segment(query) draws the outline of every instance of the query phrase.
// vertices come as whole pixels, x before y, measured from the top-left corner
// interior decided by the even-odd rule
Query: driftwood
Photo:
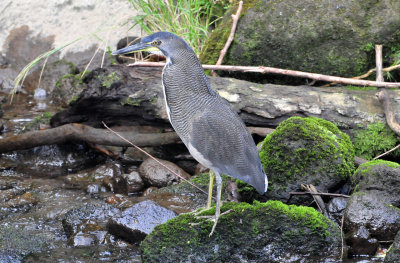
[[[131,146],[130,144],[116,136],[111,132],[104,129],[99,129],[80,124],[67,124],[55,128],[29,132],[0,139],[0,153],[16,150],[28,149],[39,146],[63,143],[68,141],[81,142],[85,142],[95,144],[119,146]],[[175,143],[181,141],[175,132],[161,133],[155,133],[141,134],[129,132],[120,132],[120,134],[130,141],[139,146],[155,146]]]
[[[242,9],[243,3],[243,1],[240,1],[238,5],[238,7],[237,11],[235,15],[232,15],[232,25],[229,37],[228,37],[227,41],[224,46],[220,53],[219,57],[216,63],[216,65],[221,65],[223,61],[223,59],[231,44],[234,38],[234,36],[239,18],[240,18],[240,14]],[[217,75],[214,70],[212,71],[211,72],[212,76],[217,76]]]
[[[57,144],[67,142],[83,142],[95,145],[103,145],[129,147],[135,145],[140,147],[155,146],[177,143],[181,141],[177,134],[174,132],[158,133],[141,133],[125,131],[120,131],[117,133],[126,139],[116,136],[114,131],[96,128],[86,125],[74,123],[75,124],[67,124],[54,128],[28,132],[22,134],[6,137],[0,140],[0,153],[10,152],[9,151],[29,149],[34,147],[46,145]],[[273,129],[257,127],[249,127],[249,131],[260,136],[265,136],[273,131]],[[99,147],[98,150],[102,151],[109,155],[111,155],[104,149]]]
[[[381,82],[340,77],[326,75],[299,71],[268,67],[261,66],[257,67],[249,66],[242,66],[220,65],[203,65],[203,69],[208,70],[240,71],[241,72],[250,72],[266,74],[267,73],[275,74],[286,75],[297,77],[307,78],[315,80],[339,83],[351,85],[370,86],[378,87],[395,88],[400,88],[400,83],[396,82]],[[130,66],[135,66],[158,67],[164,67],[165,63],[163,62],[137,62],[127,65]]]

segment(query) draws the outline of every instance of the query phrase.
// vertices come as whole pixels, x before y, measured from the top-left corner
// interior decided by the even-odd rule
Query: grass
[[[132,27],[139,25],[146,33],[150,34],[157,31],[168,31],[176,34],[184,38],[197,54],[199,54],[208,35],[209,26],[216,20],[213,19],[214,1],[212,0],[189,0],[185,1],[163,0],[129,0],[136,10],[141,10],[142,14],[135,17],[135,23]]]

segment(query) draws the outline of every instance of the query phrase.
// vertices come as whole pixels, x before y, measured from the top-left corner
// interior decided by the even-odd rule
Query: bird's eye
[[[151,44],[154,46],[159,46],[161,43],[161,41],[159,40],[154,40]]]

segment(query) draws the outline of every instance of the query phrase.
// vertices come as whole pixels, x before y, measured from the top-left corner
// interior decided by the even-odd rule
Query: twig
[[[323,215],[327,217],[328,215],[325,204],[324,203],[321,197],[322,196],[316,195],[312,195],[312,196],[316,203],[319,209],[323,214]],[[307,190],[312,193],[318,193],[318,191],[315,186],[311,185],[313,184],[307,185],[303,184],[301,185],[303,189]]]
[[[382,66],[382,45],[375,45],[376,59],[376,81],[378,82],[382,82],[384,81],[383,77]]]
[[[341,233],[341,252],[340,261],[342,261],[344,256],[344,243],[343,230],[344,220],[344,216],[343,214],[341,221],[341,229],[340,227]]]
[[[240,1],[239,4],[237,11],[235,15],[232,15],[232,25],[231,29],[230,34],[224,47],[221,51],[218,59],[216,63],[216,65],[221,65],[224,57],[230,46],[233,40],[237,25],[239,19],[243,4],[243,1]],[[210,72],[213,76],[217,76],[217,75],[214,70]]]
[[[329,193],[325,193],[317,192],[319,193],[311,192],[289,192],[289,195],[308,195],[306,194],[313,195],[319,195],[326,196],[341,197],[348,198],[351,196],[342,194]]]
[[[354,77],[352,78],[355,79],[361,79],[365,78],[369,76],[374,72],[376,71],[376,68],[372,68],[374,69],[371,69],[366,73],[362,75]],[[400,64],[396,65],[388,67],[382,69],[383,72],[389,72],[395,69],[396,69],[400,68]]]
[[[378,159],[385,155],[389,154],[390,152],[394,151],[400,147],[400,144],[396,146],[390,150],[385,152],[385,153],[379,155],[372,159],[374,160]]]
[[[298,77],[308,78],[323,81],[340,83],[353,85],[370,86],[379,87],[396,88],[400,87],[400,82],[380,82],[339,77],[320,74],[291,70],[269,67],[265,67],[261,66],[257,67],[247,66],[216,65],[203,65],[203,69],[210,70],[240,71],[243,72],[253,72],[265,74],[268,73],[275,74],[288,75]],[[135,66],[158,67],[164,67],[166,63],[160,62],[135,62],[137,63],[128,64],[128,66]]]
[[[126,139],[118,133],[110,128],[103,122],[102,122],[106,129],[107,129],[129,144],[136,148],[136,149],[140,151],[150,158],[152,159],[165,168],[170,172],[176,176],[183,180],[197,189],[203,193],[207,195],[209,194],[203,190],[199,187],[195,185],[188,180],[183,177],[177,173],[175,172],[167,166],[165,165],[157,159],[145,151],[141,148]]]

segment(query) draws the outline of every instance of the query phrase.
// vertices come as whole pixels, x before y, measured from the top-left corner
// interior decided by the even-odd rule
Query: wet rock
[[[124,183],[125,187],[125,193],[129,195],[130,194],[135,193],[141,191],[144,187],[144,183],[138,172],[134,171],[132,171],[132,172],[128,174],[124,174],[120,177],[122,177],[122,182]]]
[[[139,169],[139,173],[145,182],[149,185],[159,187],[164,187],[173,184],[178,184],[181,180],[180,178],[173,174],[164,167],[154,160],[149,158],[140,165]],[[186,179],[190,179],[190,175],[188,174],[182,169],[176,165],[168,161],[162,160],[158,160],[162,163],[178,174]]]
[[[347,204],[348,198],[341,197],[337,197],[330,200],[327,206],[327,210],[329,214],[329,218],[335,222],[339,225],[341,225],[342,217]]]
[[[113,216],[110,220],[108,224],[108,231],[112,234],[123,239],[128,241],[132,243],[136,243],[142,240],[158,225],[166,222],[170,219],[176,217],[176,213],[159,205],[152,201],[143,201],[125,210],[118,215]]]
[[[350,245],[349,253],[355,255],[374,255],[377,250],[379,246],[379,242],[376,238],[372,238],[368,230],[363,226],[359,227],[356,232],[352,231],[347,233],[345,237],[346,243],[349,247]]]
[[[375,253],[371,244],[368,251],[365,251],[366,246],[365,242],[371,243],[370,240],[384,241],[393,240],[400,227],[400,211],[398,208],[400,205],[400,165],[392,162],[384,161],[371,161],[360,166],[353,177],[354,184],[358,182],[356,189],[349,200],[344,215],[344,228],[346,232],[346,241],[353,244],[350,252],[354,254],[365,253],[372,255]],[[359,235],[366,232],[361,229],[366,229],[370,235]]]
[[[396,236],[390,250],[387,254],[385,258],[384,263],[396,263],[400,262],[400,231],[399,231]]]
[[[265,139],[260,154],[261,161],[269,180],[269,187],[266,194],[268,198],[283,201],[287,201],[289,197],[289,192],[293,192],[302,191],[301,184],[313,184],[320,192],[330,192],[340,187],[348,177],[352,175],[354,170],[354,149],[348,135],[342,132],[331,122],[321,119],[313,117],[304,118],[298,117],[291,117],[280,124],[273,133],[269,134]],[[290,201],[296,204],[307,202],[312,198],[307,196],[293,196]]]
[[[105,243],[107,233],[106,226],[107,220],[118,213],[120,210],[108,204],[97,205],[88,205],[73,209],[67,212],[62,222],[63,227],[68,239],[68,243],[73,246],[85,246]]]
[[[265,203],[256,203],[252,205],[245,203],[227,203],[223,205],[221,213],[231,209],[233,210],[221,217],[213,235],[209,237],[213,222],[203,218],[197,218],[192,214],[183,214],[155,228],[153,232],[140,244],[143,262],[182,262],[188,260],[194,262],[331,262],[340,259],[341,247],[340,228],[312,208],[304,207],[288,206],[277,201],[269,201]],[[200,215],[214,215],[215,209],[205,211]]]
[[[55,177],[69,173],[76,172],[105,161],[105,157],[93,151],[85,146],[76,144],[62,144],[60,145],[53,145],[36,147],[29,150],[18,151],[18,154],[3,154],[2,157],[15,164],[15,171],[22,174],[26,174],[30,176],[43,177]]]
[[[28,231],[16,228],[9,227],[5,226],[0,226],[0,262],[5,263],[11,263],[22,262],[23,258],[32,253],[39,252],[47,249],[50,247],[51,241],[46,236],[38,234],[33,234]]]
[[[64,180],[67,188],[88,190],[89,185],[92,190],[98,188],[101,192],[103,185],[108,188],[113,192],[114,190],[113,178],[118,177],[122,174],[122,170],[119,164],[110,162],[106,162],[108,163],[100,165],[93,169],[87,169],[83,171],[79,172],[75,174],[70,174],[66,176]]]

